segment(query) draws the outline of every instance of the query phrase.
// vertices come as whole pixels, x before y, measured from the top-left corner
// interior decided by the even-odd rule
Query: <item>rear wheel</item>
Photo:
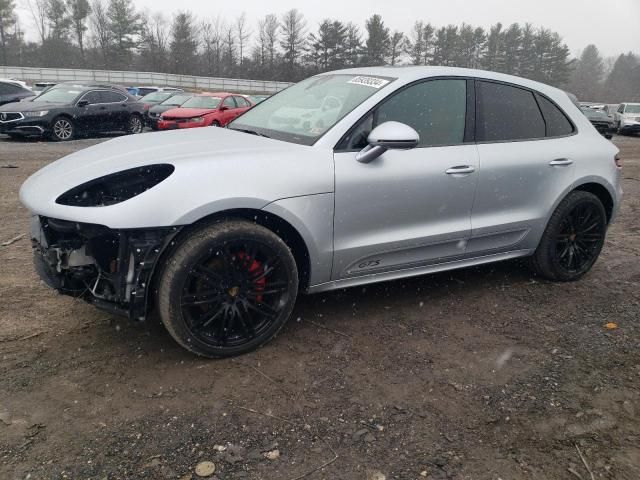
[[[221,126],[219,122],[216,120],[215,119],[212,123],[212,126],[216,127],[220,127]]]
[[[51,133],[51,138],[56,141],[68,141],[73,139],[75,135],[75,127],[73,123],[70,118],[64,117],[58,117],[52,122]]]
[[[607,225],[607,219],[605,210],[601,202],[594,194],[583,191],[573,191],[557,207],[550,220],[535,253],[530,259],[533,270],[538,274],[550,280],[557,281],[570,281],[577,280],[589,271],[597,259],[604,244]]]
[[[137,134],[141,133],[144,127],[142,117],[136,114],[132,114],[129,118],[127,122],[126,131],[129,134]]]
[[[185,238],[176,248],[168,260],[160,279],[157,300],[160,316],[167,330],[180,345],[198,355],[209,357],[225,357],[245,353],[262,345],[275,336],[285,323],[292,311],[298,291],[298,276],[295,261],[289,249],[281,239],[268,229],[245,221],[232,220],[208,225]]]

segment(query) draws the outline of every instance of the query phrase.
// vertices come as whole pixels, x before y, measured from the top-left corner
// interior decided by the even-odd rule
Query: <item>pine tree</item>
[[[9,52],[10,28],[14,26],[16,22],[15,4],[13,0],[0,0],[0,46],[2,49],[2,54],[1,58],[4,65],[8,65]]]
[[[196,51],[198,46],[196,21],[190,12],[180,12],[174,16],[171,28],[171,41],[170,46],[171,68],[172,73],[183,74],[195,73],[196,65]]]
[[[112,49],[113,63],[114,67],[123,69],[130,66],[133,55],[133,50],[138,46],[141,27],[140,15],[136,12],[131,0],[110,0],[106,14],[108,19],[108,27],[110,34],[110,38],[113,42]]]
[[[595,100],[600,95],[602,88],[602,81],[604,73],[604,63],[596,46],[592,44],[586,47],[582,52],[580,57],[577,61],[572,76],[570,83],[570,90],[581,100]]]
[[[71,22],[71,27],[80,51],[81,57],[84,58],[84,45],[85,33],[87,30],[87,20],[91,12],[91,8],[88,0],[67,0],[67,6]]]
[[[292,80],[298,79],[300,74],[299,63],[304,50],[306,40],[305,36],[306,22],[302,14],[296,9],[292,9],[285,13],[281,20],[281,34],[280,45],[283,50],[283,57],[285,65],[285,77]]]
[[[385,65],[390,52],[390,39],[389,28],[386,27],[380,15],[374,13],[365,23],[367,32],[365,62],[367,66]]]

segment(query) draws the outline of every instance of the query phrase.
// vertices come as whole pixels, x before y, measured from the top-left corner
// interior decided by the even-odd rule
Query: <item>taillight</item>
[[[617,168],[620,169],[622,168],[622,159],[620,156],[620,154],[616,154],[614,158],[614,162],[615,162]]]

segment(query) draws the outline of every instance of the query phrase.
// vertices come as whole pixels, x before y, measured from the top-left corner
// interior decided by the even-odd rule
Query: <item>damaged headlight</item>
[[[85,207],[93,207],[114,205],[130,199],[155,186],[170,176],[175,169],[173,165],[165,164],[155,164],[121,171],[95,179],[80,185],[64,193],[56,199],[56,203],[63,205]]]

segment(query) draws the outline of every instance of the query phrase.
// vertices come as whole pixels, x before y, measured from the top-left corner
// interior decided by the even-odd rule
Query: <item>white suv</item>
[[[621,103],[614,115],[615,124],[620,134],[636,133],[640,132],[640,103]]]

